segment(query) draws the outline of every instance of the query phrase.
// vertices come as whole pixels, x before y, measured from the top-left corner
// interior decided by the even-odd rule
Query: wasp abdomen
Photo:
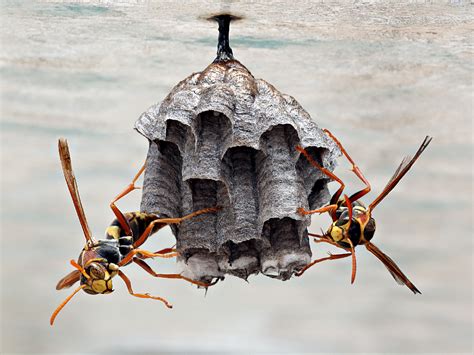
[[[139,238],[150,224],[153,221],[160,217],[155,214],[140,212],[128,212],[123,214],[128,223],[133,235],[127,235],[125,231],[122,227],[118,219],[113,220],[110,226],[106,230],[106,239],[114,239],[118,241],[120,246],[123,250],[122,254],[126,254],[126,250]],[[156,232],[166,224],[157,223],[151,232],[150,235]]]

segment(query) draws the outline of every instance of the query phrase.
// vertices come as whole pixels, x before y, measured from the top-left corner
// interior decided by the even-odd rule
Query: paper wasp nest
[[[247,68],[233,58],[228,42],[221,38],[225,30],[221,15],[218,58],[201,72],[192,74],[175,86],[161,104],[154,105],[139,118],[134,127],[150,141],[141,206],[142,211],[159,213],[162,217],[178,217],[206,207],[222,206],[217,213],[201,215],[176,226],[172,226],[185,275],[204,281],[230,274],[246,279],[251,274],[261,272],[268,276],[285,280],[310,261],[311,255],[307,234],[310,219],[296,214],[297,207],[316,208],[325,204],[329,199],[325,177],[294,149],[298,144],[308,149],[316,160],[332,170],[337,149],[294,98],[281,93],[266,81],[254,78]]]

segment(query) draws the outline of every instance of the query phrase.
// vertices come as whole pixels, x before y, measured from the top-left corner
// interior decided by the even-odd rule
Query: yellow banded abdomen
[[[134,241],[138,239],[147,228],[151,222],[159,218],[156,214],[152,214],[143,212],[128,212],[123,214],[125,218],[128,222],[131,230]],[[114,219],[111,224],[106,230],[106,239],[113,239],[117,240],[122,237],[127,236],[118,219]],[[156,232],[166,224],[157,223],[150,234],[150,235]]]

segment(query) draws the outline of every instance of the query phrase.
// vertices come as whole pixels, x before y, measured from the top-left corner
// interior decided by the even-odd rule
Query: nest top
[[[220,113],[226,116],[230,121],[232,129],[232,138],[227,143],[227,148],[235,146],[247,146],[256,149],[260,149],[260,138],[263,133],[278,125],[291,125],[297,132],[302,147],[316,146],[326,148],[332,151],[337,151],[334,143],[323,134],[311,117],[292,96],[280,93],[277,89],[263,79],[255,79],[248,69],[236,59],[212,63],[202,71],[190,75],[175,86],[161,104],[154,105],[144,112],[135,124],[135,128],[143,135],[150,140],[166,140],[167,121],[176,121],[188,127],[196,128],[194,124],[196,117],[205,112],[211,111]]]

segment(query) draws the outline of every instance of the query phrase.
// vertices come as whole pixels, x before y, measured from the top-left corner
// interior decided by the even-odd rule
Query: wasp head
[[[372,239],[375,232],[376,226],[374,218],[372,218],[370,210],[365,207],[360,201],[354,201],[352,204],[352,218],[349,224],[349,210],[345,204],[339,204],[336,213],[336,219],[329,228],[326,234],[331,237],[334,241],[346,246],[350,245],[343,240],[350,239],[353,245],[364,244]]]
[[[107,294],[113,292],[112,278],[118,273],[119,268],[118,264],[119,260],[119,254],[115,246],[103,243],[99,243],[91,247],[86,245],[78,259],[78,265],[82,268],[80,282],[84,286],[83,290],[89,294]]]
[[[112,278],[118,273],[119,267],[117,264],[109,263],[104,259],[95,259],[86,265],[84,269],[85,273],[81,277],[81,285],[86,285],[83,289],[86,293],[91,294],[107,294],[113,292]]]

